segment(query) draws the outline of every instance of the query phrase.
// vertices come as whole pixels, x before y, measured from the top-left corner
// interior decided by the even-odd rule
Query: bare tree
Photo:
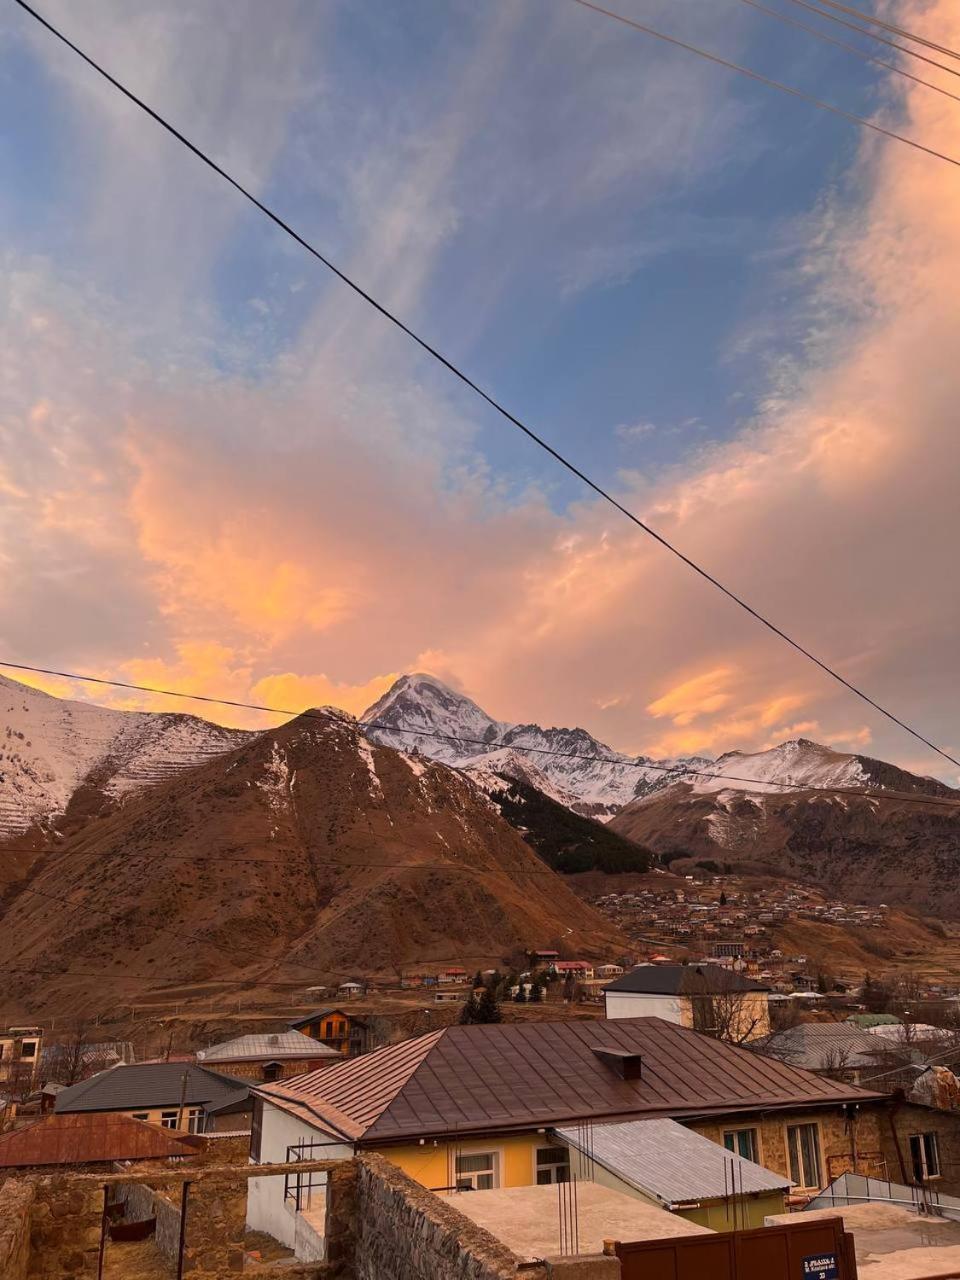
[[[765,1033],[769,1028],[767,1008],[761,994],[742,987],[737,975],[722,967],[714,965],[690,967],[682,985],[682,993],[691,999],[694,1029],[732,1044],[740,1045]]]

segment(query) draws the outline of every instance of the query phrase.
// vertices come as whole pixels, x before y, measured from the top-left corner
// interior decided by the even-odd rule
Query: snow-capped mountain
[[[690,769],[711,767],[711,762],[701,758],[665,761],[625,755],[606,746],[583,729],[543,728],[534,724],[514,724],[494,720],[473,701],[429,674],[417,673],[401,676],[386,694],[362,716],[372,741],[441,760],[484,778],[495,772],[519,778],[580,814],[606,820],[626,804],[690,775]]]
[[[118,711],[58,698],[0,675],[0,839],[15,835],[37,823],[46,825],[70,812],[82,817],[126,795],[235,748],[250,736],[243,731],[224,728],[187,714]]]

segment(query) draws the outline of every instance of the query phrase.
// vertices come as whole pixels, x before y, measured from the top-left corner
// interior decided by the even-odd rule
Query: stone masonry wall
[[[30,1216],[34,1198],[34,1188],[29,1184],[8,1179],[0,1187],[0,1276],[5,1280],[26,1280],[30,1249]]]
[[[30,1280],[77,1280],[96,1275],[102,1219],[103,1191],[95,1182],[62,1176],[40,1178],[34,1182],[35,1200],[31,1215],[31,1249],[27,1275]]]
[[[503,1244],[380,1156],[369,1154],[356,1160],[355,1212],[354,1216],[356,1245],[354,1265],[355,1280],[505,1280],[516,1276],[518,1258]],[[331,1199],[336,1199],[338,1184],[334,1178]]]
[[[909,1140],[911,1135],[932,1132],[936,1134],[940,1163],[940,1176],[926,1183],[931,1190],[954,1196],[960,1195],[960,1111],[946,1111],[903,1103],[892,1105],[881,1129],[881,1147],[886,1161],[887,1177],[894,1182],[914,1184],[914,1177]]]
[[[179,1200],[174,1200],[170,1193],[152,1188],[144,1184],[121,1184],[117,1189],[117,1199],[123,1200],[125,1219],[130,1222],[142,1221],[155,1216],[157,1221],[155,1239],[158,1250],[175,1268],[178,1253],[181,1215],[179,1208]]]

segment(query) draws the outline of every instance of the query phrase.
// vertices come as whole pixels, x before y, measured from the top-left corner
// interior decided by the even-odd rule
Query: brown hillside
[[[882,800],[858,796],[802,792],[758,794],[732,790],[699,792],[681,783],[627,806],[608,824],[614,830],[653,849],[662,857],[685,855],[731,864],[742,870],[761,870],[827,887],[848,899],[891,903],[947,918],[960,918],[960,805],[938,803],[933,794],[929,803],[890,793]],[[959,797],[947,787],[940,788],[948,797]]]
[[[594,957],[622,950],[624,940],[542,863],[481,792],[456,771],[365,742],[351,718],[335,712],[330,719],[300,718],[128,801],[118,812],[93,819],[63,846],[43,856],[20,892],[9,892],[0,907],[0,965],[7,996],[55,1005],[73,994],[86,1005],[207,979],[270,977],[308,984],[345,976],[394,973],[399,966],[431,963],[494,964],[519,947],[556,945]],[[70,969],[105,978],[68,976]]]

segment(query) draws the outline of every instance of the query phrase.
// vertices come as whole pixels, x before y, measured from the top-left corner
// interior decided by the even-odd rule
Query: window
[[[539,1186],[553,1183],[568,1182],[570,1174],[569,1159],[569,1149],[562,1147],[543,1147],[536,1150],[536,1182]]]
[[[474,1190],[493,1189],[499,1185],[498,1155],[494,1151],[458,1156],[456,1160],[456,1186],[458,1190]]]
[[[131,1116],[132,1119],[140,1121],[149,1121],[149,1112],[140,1112],[138,1113],[132,1113]]]
[[[37,1041],[23,1041],[21,1048],[21,1058],[26,1059],[31,1059],[35,1058],[37,1049]]]
[[[163,1128],[174,1130],[177,1128],[178,1110],[161,1111],[160,1123]]]
[[[263,1070],[263,1078],[265,1082],[277,1081],[280,1077],[282,1068],[281,1063],[274,1061],[265,1064]]]
[[[819,1188],[822,1183],[818,1124],[803,1124],[787,1127],[787,1142],[789,1161],[790,1177],[794,1185],[803,1188]]]
[[[940,1168],[937,1135],[933,1131],[919,1134],[911,1135],[909,1139],[912,1165],[915,1181],[921,1182],[940,1177]]]
[[[723,1144],[726,1149],[751,1162],[759,1163],[759,1152],[758,1131],[754,1128],[723,1131]]]
[[[192,1134],[198,1134],[203,1132],[204,1126],[204,1118],[202,1108],[198,1107],[190,1108],[187,1116],[188,1122],[188,1131]]]

